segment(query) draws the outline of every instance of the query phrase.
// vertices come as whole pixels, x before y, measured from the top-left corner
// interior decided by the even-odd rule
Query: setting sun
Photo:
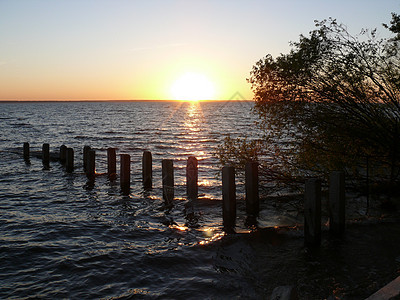
[[[211,100],[215,98],[215,90],[214,85],[205,75],[197,73],[189,72],[184,74],[175,81],[171,87],[171,95],[174,100],[188,100],[192,101],[205,100]]]

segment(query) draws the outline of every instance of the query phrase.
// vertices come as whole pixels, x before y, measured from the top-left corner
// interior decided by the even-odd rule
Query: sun
[[[192,101],[207,100],[211,100],[215,99],[215,90],[214,85],[205,75],[198,73],[191,72],[187,72],[177,79],[172,85],[170,90],[172,98],[175,100],[185,100]]]

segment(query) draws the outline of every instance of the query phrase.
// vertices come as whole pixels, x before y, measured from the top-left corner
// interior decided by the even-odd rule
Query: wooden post
[[[224,231],[228,232],[234,232],[235,223],[236,219],[236,196],[235,175],[235,171],[234,167],[230,166],[226,166],[222,168],[222,197],[223,203],[222,207],[223,213],[223,221]]]
[[[107,151],[107,156],[108,172],[108,176],[111,180],[115,180],[116,176],[116,148],[108,148]]]
[[[120,157],[120,183],[122,192],[126,195],[129,194],[130,190],[130,155],[128,154],[121,154]]]
[[[258,173],[258,162],[247,162],[245,168],[245,179],[246,201],[246,212],[248,216],[254,218],[258,217],[259,213],[259,196]]]
[[[87,153],[87,157],[86,174],[88,179],[90,180],[94,180],[95,176],[95,150],[89,150]]]
[[[329,197],[329,205],[330,225],[329,229],[331,234],[339,236],[343,234],[345,230],[345,182],[344,173],[339,171],[335,171],[330,174]]]
[[[86,145],[86,146],[83,147],[83,170],[86,171],[87,169],[87,163],[88,151],[92,150],[91,149],[91,147]]]
[[[23,154],[24,160],[29,161],[30,159],[30,146],[28,142],[25,142],[23,145]]]
[[[48,143],[44,143],[42,146],[42,161],[44,165],[49,165],[50,160],[49,145]]]
[[[305,245],[308,246],[319,246],[321,241],[321,184],[320,180],[316,179],[310,179],[306,181],[305,188],[304,220],[305,224],[304,223]]]
[[[66,151],[66,171],[70,173],[73,172],[74,168],[74,152],[72,148],[67,148]]]
[[[63,146],[60,146],[60,150],[59,155],[60,162],[63,166],[66,162],[66,153],[67,147],[65,145],[61,145]]]
[[[186,176],[186,181],[187,195],[188,199],[197,199],[198,195],[198,161],[195,156],[190,156],[187,161]]]
[[[143,185],[144,189],[151,189],[152,187],[152,155],[150,151],[145,151],[143,152],[142,163],[142,177]]]
[[[173,160],[168,159],[164,159],[163,161],[162,159],[162,176],[163,194],[163,198],[168,204],[172,203],[174,196],[174,175]]]

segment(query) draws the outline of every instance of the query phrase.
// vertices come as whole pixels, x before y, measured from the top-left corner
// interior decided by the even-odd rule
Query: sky
[[[392,12],[400,13],[400,0],[394,0],[280,0],[229,0],[197,0],[37,0],[0,0],[0,100],[151,100],[176,99],[180,97],[200,97],[212,99],[252,99],[251,85],[246,81],[254,64],[269,53],[274,57],[290,51],[289,41],[297,41],[300,34],[305,34],[314,29],[314,20],[323,20],[332,17],[347,25],[350,32],[356,34],[363,28],[378,28],[378,33],[384,37],[387,33],[381,24],[390,22]]]

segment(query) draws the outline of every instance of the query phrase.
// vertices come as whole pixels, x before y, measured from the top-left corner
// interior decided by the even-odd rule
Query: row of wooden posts
[[[317,179],[308,179],[305,184],[304,224],[305,244],[311,246],[320,244],[321,240],[321,181]],[[345,224],[345,201],[344,176],[343,172],[332,172],[330,177],[329,194],[330,232],[336,235],[340,235],[344,232]],[[224,166],[222,170],[222,210],[224,231],[230,232],[234,230],[236,219],[236,196],[235,169],[231,166]],[[256,224],[256,219],[259,214],[259,195],[258,164],[254,162],[248,162],[245,167],[245,188],[246,212],[250,223]],[[163,199],[168,203],[172,203],[174,196],[174,174],[173,160],[165,158],[162,162],[162,173]],[[187,161],[186,174],[186,190],[188,199],[196,199],[198,195],[198,162],[195,156],[190,156]],[[129,154],[120,154],[120,184],[123,194],[129,194],[130,188],[131,161]],[[95,151],[89,146],[83,146],[83,168],[89,180],[94,180],[96,174],[95,169]],[[150,151],[144,151],[142,159],[142,180],[144,189],[152,189],[152,155]],[[74,149],[61,145],[58,159],[66,168],[67,172],[74,172]],[[111,181],[117,178],[116,156],[116,148],[107,148],[107,174]],[[50,160],[49,144],[42,144],[42,156],[43,164],[48,165]],[[23,150],[24,159],[29,160],[30,156],[29,143],[24,143]]]

